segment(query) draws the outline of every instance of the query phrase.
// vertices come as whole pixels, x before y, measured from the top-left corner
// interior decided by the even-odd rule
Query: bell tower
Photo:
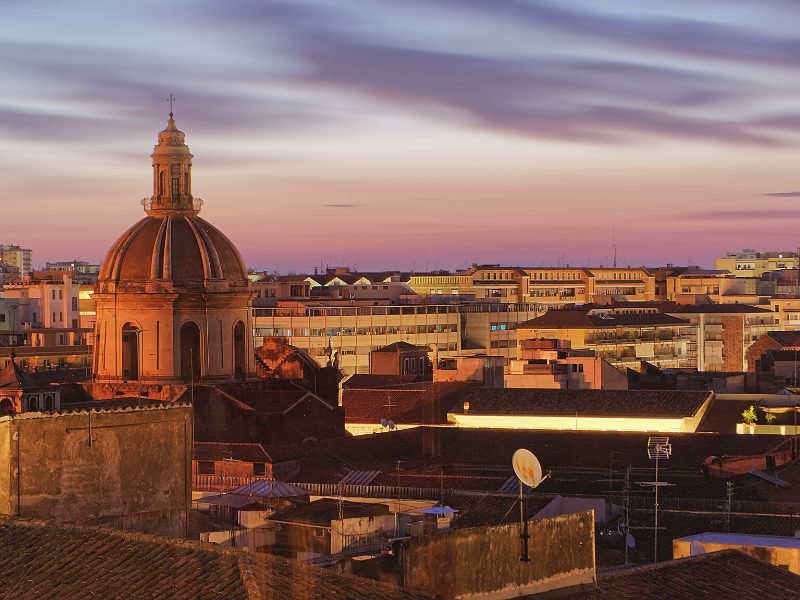
[[[142,201],[148,215],[153,216],[182,215],[193,216],[199,213],[203,201],[193,198],[191,184],[193,156],[185,142],[185,134],[176,128],[172,106],[175,97],[169,95],[170,111],[167,127],[158,134],[158,142],[151,156],[153,164],[153,196]]]

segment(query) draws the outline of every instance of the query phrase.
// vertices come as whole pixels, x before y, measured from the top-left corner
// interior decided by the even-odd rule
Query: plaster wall
[[[56,414],[30,413],[0,419],[0,513],[71,523],[96,524],[169,535],[182,535],[191,498],[191,463],[192,409],[186,405],[173,405],[168,407],[98,411],[80,411]]]
[[[468,598],[510,598],[531,594],[545,593],[558,589],[591,589],[595,586],[594,515],[589,511],[533,521],[529,523],[529,562],[520,562],[519,524],[461,529],[414,538],[401,543],[401,563],[403,583],[406,587],[432,592],[442,599]]]

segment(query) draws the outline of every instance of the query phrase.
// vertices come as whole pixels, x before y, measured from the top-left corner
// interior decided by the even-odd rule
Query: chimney
[[[463,404],[463,411],[465,414],[469,413],[470,405],[469,401],[464,401]]]

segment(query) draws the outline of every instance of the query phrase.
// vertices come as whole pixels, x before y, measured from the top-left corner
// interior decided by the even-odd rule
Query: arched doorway
[[[234,347],[234,374],[237,379],[245,379],[246,369],[245,334],[245,327],[243,321],[237,321],[234,327],[233,335]]]
[[[139,380],[139,338],[140,330],[134,325],[130,323],[126,323],[122,329],[122,374],[123,380]]]
[[[187,322],[180,328],[180,347],[181,375],[184,382],[196,382],[200,379],[201,373],[200,334],[199,327],[193,322]]]
[[[4,397],[0,402],[0,416],[13,415],[15,411],[14,405],[10,397]]]

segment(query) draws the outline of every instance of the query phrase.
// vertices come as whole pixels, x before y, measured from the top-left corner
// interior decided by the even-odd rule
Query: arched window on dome
[[[184,382],[190,383],[197,382],[201,376],[200,331],[196,323],[190,321],[185,323],[180,330],[180,346],[181,376]]]
[[[0,400],[0,416],[13,415],[15,411],[14,405],[10,397],[5,397]]]
[[[246,375],[246,355],[245,348],[246,340],[244,323],[241,321],[237,321],[234,326],[233,336],[234,346],[234,376],[238,379],[244,379]]]
[[[139,380],[139,337],[141,330],[133,324],[127,322],[122,328],[122,377],[124,381]]]

